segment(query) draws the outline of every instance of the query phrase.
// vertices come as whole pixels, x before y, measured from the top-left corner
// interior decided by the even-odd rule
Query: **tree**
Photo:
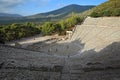
[[[43,25],[42,29],[42,33],[45,35],[50,35],[54,32],[55,26],[54,28],[53,23],[49,22],[47,22]]]
[[[2,31],[1,36],[2,36],[2,32],[3,33],[5,37],[5,41],[8,41],[22,38],[23,37],[34,36],[32,35],[39,34],[41,32],[40,29],[37,28],[31,25],[34,25],[30,23],[20,24],[14,23],[11,25],[6,26],[2,26],[0,27],[0,31]],[[0,37],[2,41],[4,40]]]
[[[67,25],[66,26],[66,22],[63,20],[62,19],[59,23],[61,27],[62,30],[65,30]]]
[[[0,44],[5,44],[5,43],[4,40],[5,42],[5,37],[4,33],[0,30]]]
[[[34,23],[30,22],[26,22],[25,24],[24,22],[24,26],[31,27],[29,26],[34,26]]]
[[[112,14],[112,16],[120,16],[120,9],[115,9]]]
[[[112,12],[111,10],[107,10],[103,12],[103,16],[111,16]]]
[[[97,12],[93,12],[89,15],[92,17],[99,17],[98,13]]]

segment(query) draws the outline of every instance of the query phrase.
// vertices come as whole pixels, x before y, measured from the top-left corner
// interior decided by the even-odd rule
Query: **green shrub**
[[[112,14],[112,16],[120,16],[120,9],[115,9]]]
[[[112,12],[108,10],[109,11],[104,11],[103,14],[103,16],[108,16],[108,17],[112,15]]]
[[[1,25],[0,30],[4,35],[4,40],[7,41],[19,39],[25,37],[32,36],[40,33],[41,31],[37,28],[36,27],[31,25],[31,24],[28,25],[27,23],[27,26],[25,22],[25,24],[18,24],[14,23],[8,26],[6,25],[7,26],[2,26]],[[1,40],[3,37],[0,36]]]
[[[100,17],[100,15],[96,12],[92,12],[90,16],[93,17]]]
[[[53,25],[54,24],[50,22],[47,22],[43,25],[42,29],[42,33],[45,35],[50,35],[54,32],[55,28]]]

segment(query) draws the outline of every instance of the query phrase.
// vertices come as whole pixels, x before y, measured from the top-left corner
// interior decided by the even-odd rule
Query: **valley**
[[[11,47],[6,45],[0,45],[1,62],[1,68],[0,72],[2,75],[0,76],[1,80],[8,79],[15,79],[15,78],[24,80],[28,79],[35,80],[43,79],[44,80],[73,80],[98,80],[98,78],[101,80],[118,80],[120,79],[119,75],[120,75],[119,71],[120,71],[119,65],[120,63],[119,57],[120,47],[119,42],[120,44],[120,29],[119,25],[120,17],[114,17],[108,18],[110,17],[102,18],[92,18],[88,17],[88,19],[87,17],[82,25],[77,25],[76,29],[72,36],[66,40],[61,40],[56,42],[56,40],[54,39],[49,38],[49,40],[44,38],[44,41],[39,41],[39,42],[29,45],[25,48],[24,49],[20,47]],[[116,23],[112,23],[110,27],[110,24],[113,20]],[[105,23],[106,24],[101,24],[101,23]],[[62,38],[63,37],[59,38],[62,39]],[[85,29],[80,29],[83,28]],[[36,39],[37,41],[37,36]],[[20,44],[23,45],[25,44]],[[8,77],[3,77],[6,76]],[[41,39],[42,40],[42,36]]]

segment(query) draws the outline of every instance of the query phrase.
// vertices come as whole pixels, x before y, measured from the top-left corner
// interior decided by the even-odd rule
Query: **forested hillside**
[[[94,8],[92,13],[89,15],[92,17],[98,17],[111,16],[120,16],[120,0],[110,0]]]

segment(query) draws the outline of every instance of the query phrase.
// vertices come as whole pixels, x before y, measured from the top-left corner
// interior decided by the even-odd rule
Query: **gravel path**
[[[29,45],[31,45],[35,43],[37,43],[41,41],[44,41],[55,37],[59,37],[55,35],[53,36],[45,36],[37,35],[35,36],[30,37],[26,38],[23,38],[19,40],[12,41],[8,42],[6,42],[6,45],[9,45],[14,46],[16,42],[17,42],[22,45],[23,48],[25,48]]]

